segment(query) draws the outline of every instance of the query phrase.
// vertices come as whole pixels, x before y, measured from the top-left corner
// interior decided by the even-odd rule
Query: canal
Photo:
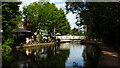
[[[10,52],[2,52],[2,68],[7,68],[5,67],[14,68],[37,68],[49,66],[49,67],[51,66],[56,68],[58,67],[63,68],[72,67],[77,68],[75,67],[80,68],[95,68],[97,67],[100,54],[100,50],[97,46],[93,45],[84,45],[80,44],[80,42],[78,41],[74,41],[76,42],[62,43],[54,45],[42,46],[37,47],[23,48],[14,50]]]

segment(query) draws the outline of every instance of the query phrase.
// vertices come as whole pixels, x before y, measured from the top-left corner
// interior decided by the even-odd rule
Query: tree
[[[48,2],[33,2],[35,3],[31,3],[30,5],[24,7],[23,10],[24,18],[26,22],[25,25],[27,28],[27,29],[32,31],[33,33],[36,32],[38,27],[40,27],[40,29],[47,30],[49,34],[53,33],[55,28],[57,34],[57,32],[64,34],[65,34],[69,33],[70,27],[69,23],[65,16],[64,11],[62,9],[58,10],[56,6],[55,8],[55,4],[52,3],[52,4]],[[33,27],[34,25],[34,29]]]
[[[56,25],[57,29],[57,32],[63,34],[68,34],[70,30],[70,26],[68,20],[67,20],[63,10],[60,8],[59,12],[58,10],[58,16],[57,14],[58,18],[58,22],[57,20],[58,24],[56,24],[57,26]]]
[[[3,29],[2,38],[2,43],[3,45],[7,45],[11,46],[14,42],[14,38],[13,40],[14,34],[13,33],[17,27],[17,23],[19,22],[20,18],[18,17],[20,14],[19,10],[19,6],[18,5],[22,3],[20,2],[2,2],[2,31]]]
[[[118,19],[120,15],[119,16],[120,6],[119,8],[120,4],[119,2],[110,3],[108,2],[101,2],[103,3],[99,2],[101,3],[97,2],[89,2],[85,3],[79,2],[78,3],[74,2],[75,3],[70,3],[69,5],[68,3],[66,4],[72,7],[70,8],[67,6],[68,11],[72,11],[74,13],[75,11],[79,11],[77,12],[76,13],[80,16],[77,18],[81,19],[81,22],[80,24],[83,25],[84,25],[84,24],[88,26],[89,32],[88,32],[90,36],[93,36],[97,38],[97,39],[101,39],[105,42],[108,43],[106,42],[111,43],[109,42],[116,43],[120,43],[118,42],[119,40],[119,32],[120,34],[119,30],[120,32],[119,26],[120,28],[120,23],[119,19]],[[84,21],[83,23],[82,21],[83,19]],[[77,9],[74,9],[75,8]],[[81,10],[82,9],[84,10]]]

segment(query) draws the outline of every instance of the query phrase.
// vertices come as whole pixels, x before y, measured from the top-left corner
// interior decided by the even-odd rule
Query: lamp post
[[[36,41],[36,37],[37,33],[36,31],[34,34],[34,41]]]
[[[54,37],[55,35],[55,26],[54,28]]]

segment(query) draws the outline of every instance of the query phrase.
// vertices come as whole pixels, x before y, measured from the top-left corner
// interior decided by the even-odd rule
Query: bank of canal
[[[53,45],[45,46],[41,46],[25,48],[20,49],[16,50],[14,50],[11,52],[2,52],[2,68],[7,68],[5,67],[14,68],[40,68],[40,66],[52,66],[56,68],[57,67],[63,68],[67,67],[71,67],[88,68],[96,68],[97,66],[100,54],[100,49],[98,47],[90,45],[81,45],[80,42],[72,42],[68,43],[64,43]]]

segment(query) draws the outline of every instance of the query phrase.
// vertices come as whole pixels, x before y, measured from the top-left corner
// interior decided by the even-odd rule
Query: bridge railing
[[[77,39],[75,40],[80,39],[82,39],[80,40],[85,39],[86,39],[86,36],[56,36],[56,39],[67,40],[72,40]]]

